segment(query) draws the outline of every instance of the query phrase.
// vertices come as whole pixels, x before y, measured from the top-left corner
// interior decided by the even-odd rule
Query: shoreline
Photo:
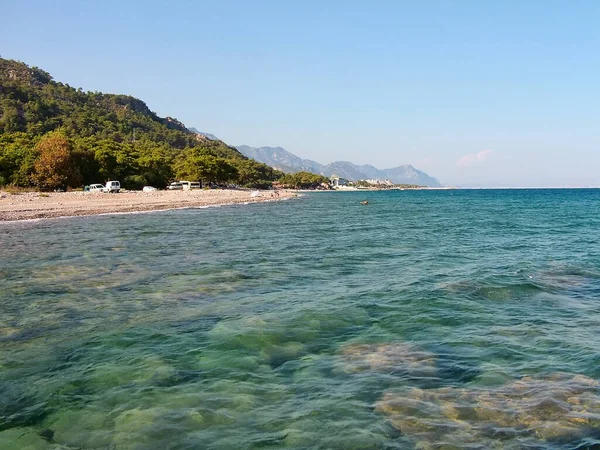
[[[583,186],[567,187],[563,186],[551,187],[471,187],[449,186],[445,186],[441,187],[404,188],[347,188],[323,190],[300,189],[296,191],[301,193],[312,192],[368,192],[391,191],[433,191],[476,190],[585,190],[600,189],[600,186]]]
[[[151,192],[131,191],[114,194],[79,192],[53,193],[30,192],[13,194],[0,191],[0,223],[16,222],[101,215],[147,213],[151,212],[181,209],[204,208],[240,204],[261,203],[288,199],[299,196],[296,192],[286,190],[278,191],[260,191],[259,196],[251,197],[252,190],[200,190],[196,191],[159,191]]]
[[[330,189],[327,190],[323,189],[298,189],[298,192],[367,192],[390,191],[411,191],[434,190],[455,190],[461,188],[453,187],[431,187],[409,188],[379,188],[373,187],[367,188],[345,187],[344,188]]]

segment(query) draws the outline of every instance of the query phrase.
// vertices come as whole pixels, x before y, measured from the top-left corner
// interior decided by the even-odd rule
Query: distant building
[[[370,185],[379,186],[393,186],[394,184],[393,182],[389,180],[370,179],[364,181]]]
[[[349,181],[346,179],[338,177],[331,177],[330,179],[330,183],[333,188],[344,187],[349,185]]]

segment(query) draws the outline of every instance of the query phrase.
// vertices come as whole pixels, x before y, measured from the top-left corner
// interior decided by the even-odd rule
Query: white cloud
[[[456,164],[459,167],[469,167],[482,164],[493,154],[492,150],[487,149],[479,152],[475,153],[468,154],[459,159]]]

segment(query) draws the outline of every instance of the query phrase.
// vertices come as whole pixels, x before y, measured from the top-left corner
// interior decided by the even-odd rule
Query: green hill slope
[[[35,186],[40,188],[73,187],[115,179],[120,180],[124,187],[135,188],[146,184],[162,187],[174,179],[186,177],[195,177],[206,182],[228,182],[251,186],[264,186],[283,175],[264,164],[251,160],[221,141],[210,140],[191,132],[180,122],[170,117],[162,118],[153,113],[144,102],[131,96],[86,92],[56,81],[45,71],[19,62],[0,58],[0,185]],[[46,176],[54,170],[69,172],[48,181]],[[62,157],[65,163],[54,167],[48,162]]]

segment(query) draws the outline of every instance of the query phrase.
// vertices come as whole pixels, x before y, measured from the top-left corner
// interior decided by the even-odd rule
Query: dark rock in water
[[[467,383],[477,378],[481,373],[481,369],[476,365],[458,354],[454,349],[443,346],[437,346],[431,350],[437,354],[438,358],[436,362],[437,368],[437,376],[446,381],[460,383]]]
[[[54,431],[46,428],[46,429],[41,430],[39,433],[40,437],[48,441],[52,441],[54,436]]]
[[[26,394],[20,389],[14,386],[9,386],[4,388],[0,392],[0,431],[15,427],[36,425],[44,419],[48,412],[46,403],[38,401],[31,396]]]
[[[577,447],[573,447],[573,450],[600,450],[600,426],[589,430],[590,432],[586,438],[580,441]]]
[[[462,362],[451,359],[446,359],[442,357],[438,361],[438,376],[444,380],[466,383],[470,382],[477,378],[481,373],[479,367],[472,365],[467,362]]]
[[[184,333],[188,333],[205,332],[211,329],[223,319],[217,316],[201,316],[194,318],[176,322],[171,325],[179,331],[177,332]]]
[[[201,371],[191,370],[173,370],[166,376],[162,376],[162,374],[158,373],[153,376],[153,380],[155,385],[161,387],[167,387],[179,385],[192,382],[198,379],[201,375]]]
[[[289,342],[279,345],[272,345],[263,350],[263,355],[267,358],[270,365],[273,369],[275,369],[285,364],[286,362],[295,360],[304,355],[306,352],[304,345],[298,342]]]
[[[298,371],[303,369],[304,365],[301,361],[297,360],[289,360],[278,366],[270,366],[275,370],[281,375],[288,376],[292,376]]]
[[[7,336],[0,337],[0,342],[5,341],[16,341],[23,342],[35,339],[45,335],[49,334],[53,328],[46,328],[41,327],[37,328],[24,329],[11,335]]]
[[[577,447],[572,450],[600,450],[600,442],[595,442],[597,443],[584,443]]]
[[[95,388],[88,384],[85,379],[76,379],[65,383],[65,384],[57,389],[53,398],[55,406],[59,406],[63,403],[72,405],[82,406],[95,394],[97,393],[97,387]]]

